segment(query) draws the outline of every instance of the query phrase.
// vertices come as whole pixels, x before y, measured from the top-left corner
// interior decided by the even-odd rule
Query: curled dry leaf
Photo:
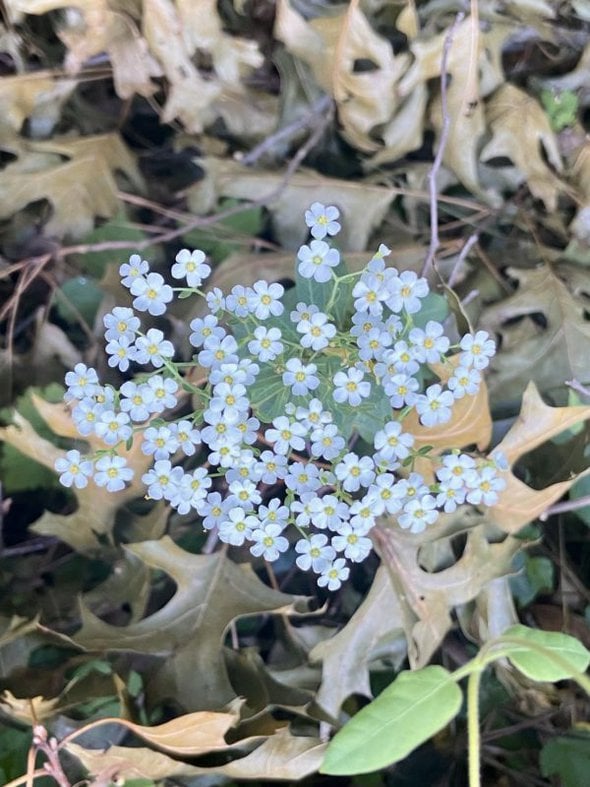
[[[576,267],[562,265],[556,266],[542,265],[532,270],[508,268],[509,275],[518,281],[519,287],[513,295],[485,309],[480,321],[483,328],[502,337],[502,350],[492,361],[488,377],[490,391],[504,400],[517,399],[528,381],[532,379],[541,390],[561,387],[565,381],[573,378],[583,382],[590,381],[590,355],[588,351],[590,340],[590,323],[586,320],[584,299],[576,297],[582,285]],[[540,314],[543,320],[531,319]]]
[[[233,779],[275,779],[295,782],[317,771],[322,761],[327,746],[314,737],[294,736],[286,729],[282,729],[266,740],[256,749],[245,756],[222,765],[210,767],[200,767],[187,764],[163,754],[149,749],[112,746],[107,749],[87,749],[70,742],[65,748],[93,775],[98,775],[108,769],[113,769],[119,776],[127,779],[144,778],[156,781],[173,777],[224,776]]]
[[[466,396],[454,402],[451,421],[432,427],[426,427],[421,424],[415,410],[411,411],[404,420],[404,430],[415,436],[415,448],[420,448],[429,444],[437,452],[475,444],[481,452],[489,444],[492,431],[492,421],[489,406],[487,385],[483,380],[476,396]],[[431,367],[443,383],[451,376],[453,368],[458,365],[459,355],[451,356],[449,365],[437,364]]]
[[[141,436],[137,436],[130,451],[124,449],[119,453],[127,459],[128,465],[136,471],[133,481],[125,490],[115,494],[111,494],[91,483],[86,488],[73,490],[79,506],[72,514],[61,515],[46,511],[30,528],[40,535],[56,536],[77,551],[90,554],[100,549],[100,538],[111,534],[118,508],[129,501],[144,496],[145,490],[140,478],[150,465],[152,459],[141,452]],[[30,458],[53,470],[55,461],[66,453],[47,440],[39,436],[30,423],[15,411],[12,425],[0,428],[0,441],[5,441]],[[79,437],[70,416],[69,410],[63,404],[51,404],[32,394],[34,404],[48,425],[57,435],[72,438]],[[104,448],[104,444],[97,439],[88,438],[91,448]]]
[[[11,692],[6,690],[0,694],[0,710],[7,716],[15,721],[29,725],[34,725],[40,723],[54,716],[56,707],[59,705],[60,698],[49,699],[39,696],[28,698],[17,698]]]
[[[373,152],[381,147],[371,136],[372,129],[391,120],[397,105],[395,84],[407,66],[407,55],[394,56],[390,43],[374,31],[355,0],[341,12],[306,21],[287,0],[279,0],[274,35],[284,43],[290,53],[310,66],[317,82],[336,101],[343,135],[352,145],[366,152]],[[371,68],[364,72],[355,72],[357,62],[370,62]]]
[[[515,423],[492,454],[502,452],[506,457],[511,467],[519,458],[553,437],[580,422],[590,418],[590,406],[558,407],[550,407],[543,402],[533,382],[531,382],[525,391],[519,416]],[[505,490],[501,493],[499,502],[488,509],[488,518],[507,533],[515,533],[537,517],[566,492],[580,476],[576,476],[566,481],[554,484],[542,490],[534,490],[516,478],[512,472],[503,474],[507,484]]]
[[[555,211],[557,204],[557,197],[562,187],[559,179],[548,165],[546,159],[556,172],[560,173],[563,167],[556,139],[551,127],[549,119],[539,103],[524,91],[510,84],[504,84],[495,92],[486,105],[486,118],[491,128],[493,137],[481,152],[481,161],[485,162],[497,157],[506,157],[510,159],[521,175],[521,182],[525,182],[533,195],[544,202],[547,211]]]
[[[49,72],[37,72],[33,74],[19,74],[12,76],[3,76],[0,82],[0,141],[9,142],[21,129],[26,119],[35,128],[41,128],[44,135],[51,131],[60,116],[62,105],[77,85],[74,80],[58,80]]]
[[[13,141],[7,149],[19,156],[0,172],[0,218],[8,218],[31,203],[44,199],[52,205],[53,213],[46,226],[47,232],[54,235],[81,237],[94,227],[95,216],[112,217],[119,210],[118,187],[114,177],[116,171],[122,171],[139,191],[143,190],[143,183],[133,156],[126,147],[118,134],[106,134],[98,136],[73,138],[56,138],[49,141]]]
[[[235,161],[208,157],[197,162],[206,170],[206,177],[186,191],[189,207],[197,214],[212,210],[220,197],[230,197],[246,200],[259,200],[275,195],[267,207],[272,216],[276,236],[284,248],[295,249],[305,242],[309,232],[301,220],[310,203],[310,194],[314,199],[325,203],[338,205],[343,215],[343,229],[338,238],[342,248],[351,251],[359,251],[367,248],[371,231],[380,224],[398,190],[363,182],[342,180],[326,177],[309,170],[300,170],[285,184],[283,175],[269,172],[255,172]],[[282,187],[279,195],[275,193]]]

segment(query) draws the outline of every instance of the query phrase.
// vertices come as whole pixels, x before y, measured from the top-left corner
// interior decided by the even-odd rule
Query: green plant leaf
[[[78,276],[68,280],[55,294],[57,312],[64,320],[70,323],[77,323],[80,315],[90,327],[94,322],[99,307],[105,292],[91,279],[85,276]]]
[[[554,584],[554,564],[549,558],[541,556],[531,556],[521,551],[516,556],[513,567],[520,572],[510,578],[510,588],[519,605],[523,607],[529,604],[543,591],[548,591],[552,589]]]
[[[415,325],[420,328],[424,328],[429,321],[435,321],[441,323],[445,320],[449,313],[449,307],[446,298],[434,292],[430,292],[421,302],[421,310],[412,317]]]
[[[557,632],[548,632],[519,625],[511,627],[504,632],[503,637],[517,637],[522,643],[518,645],[513,645],[508,658],[517,669],[532,680],[553,682],[570,678],[576,672],[585,672],[590,662],[590,653],[581,642],[572,636]],[[552,654],[559,658],[565,664],[557,664],[550,658]],[[542,648],[549,652],[547,657],[536,648]],[[527,642],[531,643],[536,649],[528,647]]]
[[[590,476],[585,476],[578,480],[570,490],[569,496],[571,500],[577,500],[584,497],[590,496]],[[590,527],[590,505],[586,505],[575,510],[575,515]]]
[[[579,787],[587,783],[590,770],[590,734],[573,730],[570,734],[552,739],[545,744],[540,755],[540,764],[542,775],[546,777],[557,776],[562,787]]]
[[[332,775],[343,775],[372,772],[405,758],[408,754],[448,724],[459,711],[462,701],[462,693],[449,672],[440,666],[429,666],[416,672],[402,671],[395,681],[339,731],[329,745],[320,772]]]
[[[290,389],[282,383],[282,374],[276,371],[274,365],[268,364],[260,364],[261,369],[255,381],[249,389],[250,400],[254,414],[264,423],[271,423],[273,419],[285,414],[286,403],[291,399]]]

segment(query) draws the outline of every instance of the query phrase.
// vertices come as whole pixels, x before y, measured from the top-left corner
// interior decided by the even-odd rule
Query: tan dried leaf
[[[10,691],[6,690],[0,696],[0,707],[3,713],[14,720],[31,726],[40,723],[50,718],[55,715],[55,710],[60,701],[59,697],[51,699],[47,699],[41,696],[29,698],[17,698]]]
[[[538,102],[524,91],[512,85],[504,84],[495,93],[486,104],[486,119],[492,130],[493,137],[481,153],[481,161],[485,162],[496,157],[508,157],[520,173],[521,182],[525,182],[533,195],[543,201],[548,211],[554,211],[557,204],[557,197],[562,187],[559,179],[546,163],[545,156],[556,172],[562,172],[562,163],[556,139],[551,127],[549,119]]]
[[[519,458],[553,437],[578,423],[590,418],[590,406],[560,407],[550,407],[543,402],[533,382],[527,388],[523,397],[521,410],[518,419],[491,454],[504,453],[511,468]],[[487,509],[489,519],[507,533],[515,533],[542,513],[565,493],[580,476],[555,484],[541,490],[532,489],[519,480],[510,472],[505,472],[503,476],[507,484],[497,504]]]
[[[393,189],[357,181],[346,181],[323,176],[313,171],[300,170],[285,185],[283,175],[269,172],[255,172],[235,161],[210,157],[197,160],[207,173],[205,178],[189,188],[186,193],[190,209],[197,213],[204,213],[213,209],[221,196],[247,200],[261,199],[284,187],[267,206],[273,218],[275,233],[283,248],[295,249],[305,242],[308,232],[301,219],[312,200],[338,205],[344,217],[343,229],[338,238],[342,248],[351,251],[359,251],[367,248],[371,231],[380,224],[397,192]]]
[[[14,134],[20,132],[25,120],[30,120],[34,128],[41,127],[45,135],[52,129],[59,117],[63,103],[77,85],[74,80],[58,80],[49,72],[37,72],[33,74],[21,74],[10,76],[3,76],[0,82],[0,141],[11,140]]]
[[[509,268],[508,274],[519,282],[519,287],[513,295],[485,309],[481,317],[481,327],[502,337],[502,351],[492,361],[488,377],[488,384],[492,393],[507,401],[519,397],[527,381],[533,380],[542,391],[562,385],[567,380],[574,378],[582,382],[590,381],[590,324],[585,318],[585,303],[569,291],[577,289],[576,266],[563,265],[557,266],[542,265],[532,270]],[[531,320],[530,315],[542,314],[543,322]]]
[[[322,763],[326,745],[316,738],[292,735],[287,729],[281,729],[251,753],[223,765],[208,767],[200,767],[187,764],[161,753],[144,748],[133,748],[112,746],[107,749],[87,749],[70,742],[66,747],[69,753],[76,757],[94,776],[111,769],[125,779],[144,778],[156,781],[172,777],[221,776],[237,779],[253,779],[257,780],[274,779],[296,782],[317,771]]]
[[[57,138],[47,141],[25,141],[14,145],[13,149],[18,155],[17,160],[10,163],[0,172],[0,217],[7,218],[36,200],[46,199],[52,204],[53,212],[47,224],[47,232],[60,236],[80,237],[93,229],[95,216],[109,218],[119,210],[118,187],[114,178],[114,171],[123,171],[139,190],[143,190],[143,183],[133,157],[117,133],[97,136],[74,138]],[[69,159],[61,164],[60,156]]]
[[[391,120],[397,105],[395,85],[407,65],[407,55],[395,57],[390,43],[373,30],[357,2],[352,2],[339,13],[306,21],[291,5],[288,0],[279,0],[274,35],[284,43],[289,52],[309,65],[318,84],[335,99],[344,137],[355,147],[368,152],[377,151],[382,146],[370,137],[372,129]],[[374,68],[365,72],[355,72],[355,64],[359,61],[369,61]]]

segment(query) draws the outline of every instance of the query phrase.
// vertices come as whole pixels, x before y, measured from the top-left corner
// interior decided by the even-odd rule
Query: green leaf
[[[303,278],[297,271],[295,280],[296,284],[295,288],[296,302],[302,302],[308,305],[316,305],[321,312],[325,311],[325,308],[328,303],[334,287],[334,281],[331,279],[324,283],[317,282],[313,279]]]
[[[291,399],[290,389],[283,384],[281,373],[276,371],[275,366],[270,364],[260,364],[261,368],[256,380],[249,388],[249,394],[253,412],[262,423],[271,423],[274,418],[284,415],[287,402]]]
[[[99,252],[89,252],[79,257],[78,265],[81,269],[97,278],[101,278],[109,265],[124,263],[134,251],[136,245],[145,240],[145,234],[130,223],[125,215],[124,211],[120,211],[115,217],[94,230],[84,237],[84,243],[93,244],[114,241],[129,241],[129,249],[108,250]],[[142,255],[150,256],[150,249],[144,249]]]
[[[550,591],[554,584],[554,564],[549,558],[538,556],[531,556],[520,551],[515,557],[514,568],[520,572],[510,578],[510,588],[519,605],[523,607],[529,604],[543,591]]]
[[[449,307],[447,301],[443,296],[431,291],[421,302],[422,305],[420,311],[412,316],[415,326],[423,329],[429,321],[442,322],[449,315]]]
[[[443,728],[456,716],[462,704],[462,693],[449,672],[440,666],[429,666],[416,672],[403,671],[389,687],[371,703],[363,709],[337,733],[329,745],[320,772],[332,775],[344,775],[371,772],[404,759],[408,754]]]
[[[544,777],[557,776],[562,787],[580,787],[588,782],[588,775],[590,771],[590,734],[582,732],[573,731],[568,735],[552,739],[546,743],[541,752],[540,757],[541,772]]]
[[[85,276],[77,276],[65,282],[63,286],[55,292],[56,308],[59,315],[66,321],[70,323],[78,323],[80,315],[90,327],[94,322],[99,307],[105,292],[91,279]]]
[[[206,253],[217,263],[221,262],[233,253],[243,250],[247,238],[249,246],[252,238],[261,232],[263,223],[263,215],[262,208],[257,206],[251,207],[244,206],[243,210],[208,227],[198,228],[183,235],[183,241],[193,249],[200,249]],[[233,199],[221,200],[219,208],[222,212],[237,205],[242,201]]]
[[[516,625],[505,631],[503,637],[517,637],[521,642],[517,645],[511,643],[511,651],[506,655],[514,666],[531,680],[551,682],[567,679],[577,672],[585,672],[590,662],[590,653],[581,642],[572,636],[557,632],[548,632],[530,628],[520,625]],[[552,654],[559,658],[562,663],[556,663],[550,658]],[[547,655],[540,652],[537,648],[542,648],[547,651]],[[533,645],[534,649],[528,646],[528,641]]]
[[[49,490],[58,486],[57,478],[55,472],[26,456],[9,443],[0,443],[0,471],[5,493],[12,493],[44,488]],[[40,436],[53,442],[56,438],[36,409],[31,399],[31,393],[35,392],[48,401],[56,403],[63,400],[64,388],[55,382],[43,389],[31,388],[16,401],[16,410],[31,423],[35,430]],[[6,408],[0,411],[0,419],[8,422],[12,420],[11,411]]]
[[[570,490],[569,496],[571,500],[576,500],[590,495],[590,476],[587,475],[577,481]],[[588,526],[590,527],[590,504],[576,509],[574,513],[580,519]]]

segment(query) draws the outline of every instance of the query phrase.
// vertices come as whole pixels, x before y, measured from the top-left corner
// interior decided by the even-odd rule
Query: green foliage
[[[192,248],[204,250],[214,262],[220,262],[241,249],[251,239],[259,234],[263,225],[263,213],[262,208],[255,206],[250,208],[245,208],[239,212],[224,218],[210,226],[189,231],[183,235],[183,241]],[[220,200],[219,212],[231,209],[241,203],[237,200],[233,199]]]
[[[397,762],[442,729],[457,715],[462,703],[462,694],[457,684],[460,679],[469,677],[469,730],[477,730],[477,692],[473,708],[471,685],[479,687],[479,676],[487,665],[501,658],[507,658],[523,674],[532,680],[553,682],[573,678],[580,682],[590,695],[590,682],[582,676],[590,663],[590,652],[576,639],[568,635],[531,629],[521,625],[510,627],[501,637],[489,642],[472,661],[452,673],[438,666],[430,666],[415,672],[401,672],[389,687],[351,719],[336,735],[328,747],[321,771],[328,774],[340,775],[370,772]],[[479,762],[479,742],[470,740],[470,773],[479,772],[479,767],[472,767],[474,759]]]
[[[555,579],[555,572],[554,565],[549,558],[541,556],[532,556],[526,553],[519,553],[515,556],[514,567],[519,573],[510,578],[510,585],[513,595],[521,607],[528,606],[540,593],[550,591],[553,587]]]
[[[574,125],[576,121],[579,108],[579,102],[577,94],[570,90],[559,91],[547,90],[543,90],[541,94],[541,100],[549,118],[554,131],[559,132],[566,128]]]
[[[440,666],[430,666],[416,672],[403,672],[374,701],[364,708],[336,734],[329,746],[321,769],[323,773],[334,775],[354,774],[371,772],[387,766],[404,758],[415,748],[447,725],[459,711],[462,701],[462,694],[451,674]]]
[[[587,783],[590,770],[590,733],[582,728],[578,730],[573,730],[567,735],[554,738],[545,744],[540,755],[541,773],[546,777],[557,777],[562,787],[582,787]]]
[[[89,327],[93,325],[97,312],[105,292],[91,279],[84,276],[78,276],[67,280],[60,289],[56,291],[55,295],[57,311],[61,318],[70,323],[77,323],[81,317]]]

